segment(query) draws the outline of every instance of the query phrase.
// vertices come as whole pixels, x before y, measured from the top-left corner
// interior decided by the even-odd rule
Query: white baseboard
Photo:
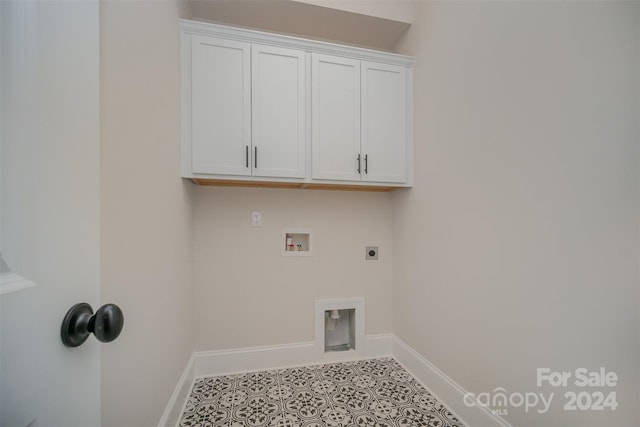
[[[509,423],[485,408],[477,406],[471,407],[466,406],[463,399],[467,391],[401,340],[392,334],[366,335],[364,351],[324,353],[319,352],[315,342],[305,342],[292,344],[212,351],[194,352],[180,380],[158,425],[160,427],[173,427],[177,425],[187,399],[194,378],[205,376],[217,376],[243,372],[306,365],[365,358],[392,356],[399,362],[431,392],[436,398],[442,402],[469,427],[512,427]]]
[[[160,420],[157,426],[162,427],[177,426],[179,422],[187,399],[191,391],[194,375],[194,355],[192,354],[179,380]]]
[[[481,406],[470,407],[464,404],[464,397],[468,391],[398,338],[393,336],[393,356],[441,402],[460,418],[466,426],[475,427],[513,427],[499,416],[494,414],[486,408]]]
[[[234,373],[322,363],[362,358],[390,356],[393,345],[393,334],[366,335],[364,349],[358,352],[352,351],[325,353],[318,349],[315,342],[306,342],[284,345],[267,346],[225,350],[200,352],[194,352],[194,377],[225,375]]]
[[[269,369],[285,366],[308,364],[314,362],[315,345],[312,341],[292,344],[211,351],[194,352],[195,366],[195,377],[227,375],[235,373]]]
[[[394,336],[393,334],[380,334],[376,335],[366,335],[366,356],[367,358],[387,356],[392,356]]]

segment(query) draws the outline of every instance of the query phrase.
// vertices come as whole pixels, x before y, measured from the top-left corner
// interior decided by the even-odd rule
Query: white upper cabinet
[[[360,136],[360,61],[321,54],[313,54],[312,59],[312,178],[334,180],[360,180]]]
[[[252,144],[253,148],[252,157],[253,176],[305,178],[306,147],[305,140],[306,134],[305,53],[297,50],[259,45],[252,45],[252,127],[253,133]]]
[[[192,37],[191,88],[191,126],[192,134],[191,165],[193,173],[245,176],[305,178],[305,131],[306,127],[305,106],[305,52],[197,35]]]
[[[363,161],[362,174],[362,181],[404,183],[407,179],[407,124],[406,67],[370,62],[362,62],[361,67],[362,72],[361,119],[361,148]]]
[[[411,96],[411,74],[412,58],[393,54],[200,22],[181,20],[181,45],[182,175],[202,184],[332,188],[336,186],[384,191],[412,185]]]
[[[250,171],[247,156],[251,142],[251,129],[250,44],[241,42],[194,35],[191,40],[191,52],[192,60],[190,69],[191,77],[191,151],[190,160],[193,173],[235,175],[249,175]]]
[[[312,178],[317,179],[397,183],[406,183],[407,169],[407,122],[406,67],[381,63],[353,60],[335,56],[314,54],[312,61],[312,100],[313,123],[312,142],[313,164]]]

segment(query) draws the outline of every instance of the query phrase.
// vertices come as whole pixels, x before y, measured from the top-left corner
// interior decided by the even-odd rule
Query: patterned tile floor
[[[195,382],[180,422],[179,427],[245,426],[250,427],[345,427],[349,426],[404,427],[416,426],[425,427],[463,427],[462,423],[434,397],[393,358],[381,358],[248,373],[217,377],[199,378]]]

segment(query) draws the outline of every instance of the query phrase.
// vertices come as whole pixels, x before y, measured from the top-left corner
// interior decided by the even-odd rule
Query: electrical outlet
[[[378,260],[379,251],[377,246],[373,246],[369,247],[366,247],[366,251],[365,258],[367,260]]]
[[[251,226],[257,227],[261,227],[262,225],[262,211],[251,211]]]

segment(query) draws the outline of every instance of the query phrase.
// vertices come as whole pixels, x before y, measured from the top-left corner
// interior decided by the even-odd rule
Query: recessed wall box
[[[364,339],[365,323],[365,313],[364,298],[346,298],[348,299],[316,300],[315,319],[316,336],[315,340],[317,349],[324,357],[337,358],[345,357],[346,358],[365,354],[365,343]]]
[[[284,229],[281,243],[282,247],[282,256],[313,256],[312,245],[312,230],[304,229]]]

